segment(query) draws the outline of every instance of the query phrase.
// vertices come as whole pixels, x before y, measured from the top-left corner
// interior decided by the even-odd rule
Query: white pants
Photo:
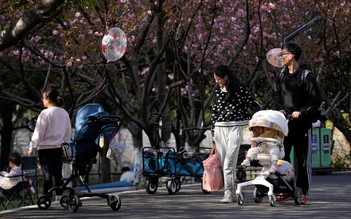
[[[214,132],[214,139],[216,146],[216,151],[221,161],[223,171],[224,181],[224,189],[227,190],[235,191],[235,183],[236,169],[239,150],[242,142],[243,125],[247,125],[247,121],[241,121],[239,122],[216,122]]]

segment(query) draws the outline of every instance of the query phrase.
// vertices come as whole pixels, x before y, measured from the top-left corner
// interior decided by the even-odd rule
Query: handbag
[[[224,185],[223,180],[223,174],[221,164],[221,162],[217,154],[218,153],[214,153],[215,151],[215,145],[214,145],[208,158],[203,161],[204,172],[203,177],[202,189],[209,192],[217,191],[222,188],[223,188]]]

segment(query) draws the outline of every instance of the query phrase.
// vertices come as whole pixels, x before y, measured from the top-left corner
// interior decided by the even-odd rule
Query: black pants
[[[38,150],[38,156],[42,171],[42,172],[44,179],[43,190],[45,195],[47,194],[49,189],[53,187],[53,177],[55,181],[55,186],[62,186],[63,184],[62,169],[62,149],[60,148],[56,148],[54,149],[46,149]],[[56,190],[56,195],[62,195],[62,191],[60,190]]]
[[[293,129],[297,127],[289,127],[289,135],[284,138],[284,142],[285,156],[284,160],[290,162],[290,154],[293,146],[294,146],[294,150],[297,163],[294,163],[295,168],[298,167],[295,171],[296,175],[296,186],[301,188],[305,196],[308,192],[310,184],[311,162],[311,157],[310,159],[311,154],[308,139],[308,129],[301,133],[301,126],[299,130]]]

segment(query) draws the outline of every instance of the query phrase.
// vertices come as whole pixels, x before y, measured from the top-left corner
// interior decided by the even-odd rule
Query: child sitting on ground
[[[21,167],[21,156],[19,153],[15,152],[9,155],[9,165],[11,168],[10,172],[2,171],[0,173],[0,188],[7,190],[11,188],[17,184],[18,182],[22,181],[22,171],[20,165]]]
[[[251,143],[251,147],[248,151],[246,157],[246,158],[241,164],[241,166],[250,166],[250,161],[254,160],[257,156],[258,153],[269,153],[271,157],[271,161],[272,163],[269,172],[274,173],[277,171],[277,165],[278,159],[280,159],[284,158],[285,154],[284,152],[284,148],[282,144],[282,139],[285,135],[283,133],[277,130],[271,128],[256,126],[252,126],[249,130],[253,132],[253,137],[271,138],[272,140],[267,139],[267,142],[266,140],[262,141],[258,141],[258,146],[256,141],[254,139]],[[273,141],[273,140],[277,140],[278,141]]]

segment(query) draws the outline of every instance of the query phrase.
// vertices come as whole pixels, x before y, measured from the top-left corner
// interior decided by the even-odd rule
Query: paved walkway
[[[18,209],[15,211],[6,211],[0,212],[0,217],[9,218],[82,218],[88,219],[93,218],[121,218],[125,219],[132,218],[233,218],[311,218],[351,218],[351,172],[342,172],[329,175],[314,175],[312,187],[307,205],[303,206],[295,205],[293,200],[282,201],[278,201],[275,207],[270,207],[267,196],[258,204],[253,201],[252,196],[253,187],[245,187],[244,191],[245,195],[245,203],[239,206],[237,203],[229,204],[222,204],[218,202],[222,197],[223,191],[206,194],[201,192],[200,184],[183,185],[178,193],[170,196],[164,187],[158,188],[157,192],[153,195],[147,194],[145,190],[127,191],[115,193],[119,195],[122,201],[122,207],[117,211],[113,211],[106,203],[105,199],[91,198],[82,200],[83,205],[74,214],[63,208],[57,203],[53,203],[49,209],[45,210],[40,210],[36,205]]]

